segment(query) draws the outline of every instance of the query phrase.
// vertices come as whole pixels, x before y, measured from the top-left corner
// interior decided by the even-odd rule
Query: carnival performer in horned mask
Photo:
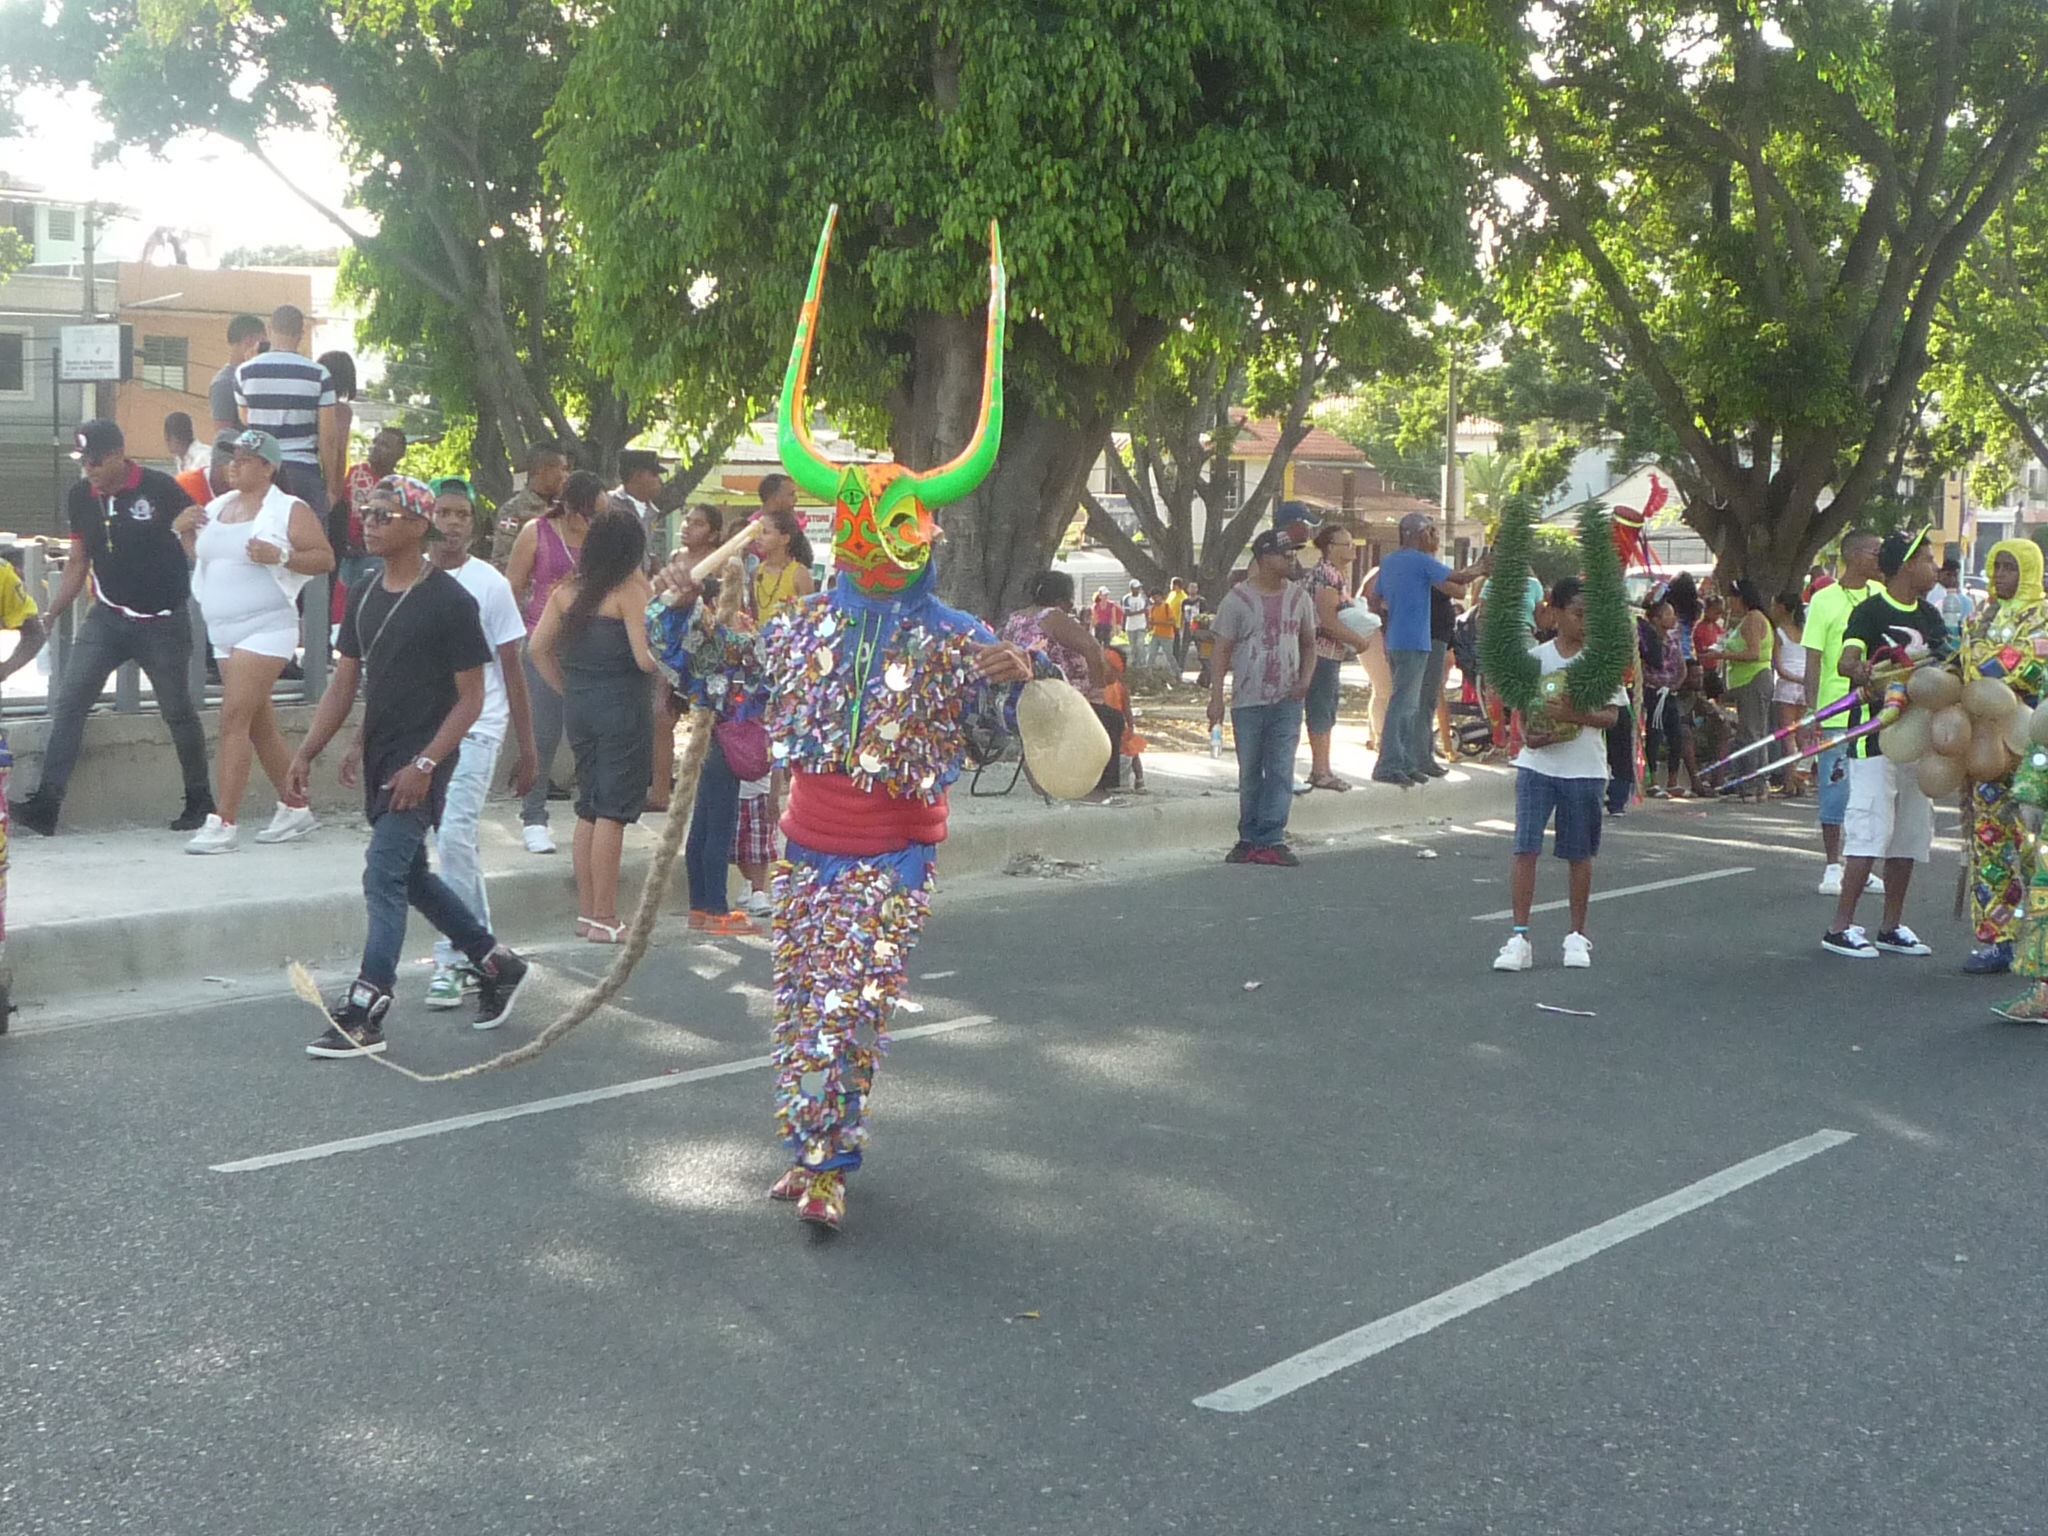
[[[726,687],[759,688],[774,764],[791,775],[783,822],[788,858],[775,879],[773,928],[775,1119],[792,1165],[768,1193],[796,1205],[799,1218],[836,1230],[844,1219],[847,1175],[859,1167],[868,1138],[870,1092],[928,901],[938,843],[946,836],[948,786],[958,776],[970,723],[1001,730],[1017,684],[1057,671],[934,597],[932,509],[967,497],[991,471],[1001,436],[1005,279],[993,224],[984,386],[977,428],[958,458],[926,472],[873,463],[834,465],[812,442],[805,393],[836,209],[826,218],[788,367],[779,410],[779,448],[785,467],[805,492],[833,505],[832,555],[837,574],[827,589],[764,624],[755,661],[734,667],[745,647],[730,629],[698,627],[696,644],[718,647]],[[657,615],[657,651],[678,675],[688,675],[694,610],[677,606]]]

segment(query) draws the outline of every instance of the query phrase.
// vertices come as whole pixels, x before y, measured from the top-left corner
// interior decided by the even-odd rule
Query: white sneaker
[[[222,854],[235,851],[238,845],[238,825],[224,822],[218,814],[209,813],[205,822],[187,843],[185,851],[192,854]]]
[[[1830,863],[1825,866],[1823,875],[1817,887],[1818,894],[1829,896],[1840,896],[1844,875],[1843,865],[1836,863]]]
[[[527,824],[523,830],[524,843],[527,851],[533,854],[554,854],[557,850],[556,845],[545,825]]]
[[[1525,934],[1512,934],[1501,948],[1493,963],[1493,970],[1512,972],[1530,970],[1533,965],[1533,949]]]
[[[768,892],[754,889],[747,898],[746,909],[753,916],[771,916],[773,908],[772,898]]]
[[[1876,895],[1884,895],[1885,887],[1882,877],[1873,872],[1867,879],[1865,890],[1867,894]]]
[[[1592,964],[1590,942],[1583,934],[1575,932],[1565,936],[1562,949],[1562,963],[1565,968],[1590,968]]]
[[[304,837],[318,828],[319,823],[309,806],[290,807],[279,803],[268,826],[254,835],[255,842],[270,844],[286,842]]]

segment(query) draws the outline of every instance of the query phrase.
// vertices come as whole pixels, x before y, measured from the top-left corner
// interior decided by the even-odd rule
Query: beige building
[[[278,305],[291,304],[311,313],[312,283],[304,273],[242,269],[221,270],[122,263],[117,267],[118,320],[132,329],[133,377],[117,387],[114,410],[132,456],[149,462],[163,459],[162,423],[167,414],[182,410],[192,418],[198,442],[205,443],[211,436],[207,390],[227,356],[226,330],[234,315],[246,312],[265,317]]]

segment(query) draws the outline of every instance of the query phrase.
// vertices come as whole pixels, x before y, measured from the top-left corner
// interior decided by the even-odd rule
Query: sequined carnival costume
[[[1968,884],[1973,925],[1979,948],[1966,968],[1984,971],[2006,970],[2031,872],[2031,839],[2021,824],[2012,775],[1974,784],[1967,790],[1971,864]],[[1961,640],[1962,675],[1966,681],[1985,676],[2007,684],[2029,708],[2039,703],[2048,684],[2048,593],[2043,593],[2043,555],[2032,539],[2004,540],[1991,549],[1986,568],[1994,571],[2000,554],[2011,557],[2018,566],[2018,583],[2011,599],[1988,599],[1980,611],[1965,623]]]
[[[829,589],[779,614],[762,629],[759,655],[773,761],[791,776],[782,825],[788,852],[775,880],[773,924],[775,1123],[793,1164],[769,1192],[810,1221],[836,1229],[844,1216],[846,1175],[862,1163],[875,1075],[903,989],[906,962],[924,921],[938,843],[946,836],[947,789],[959,773],[970,724],[1000,731],[1019,683],[1038,670],[1021,650],[1000,644],[985,623],[937,602],[929,554],[936,530],[930,510],[967,496],[990,472],[1001,435],[1005,282],[996,227],[990,229],[990,291],[983,390],[976,430],[958,458],[919,473],[894,464],[833,464],[812,442],[804,393],[837,208],[826,218],[789,363],[779,409],[779,447],[784,464],[803,491],[834,506],[832,545],[837,577]]]

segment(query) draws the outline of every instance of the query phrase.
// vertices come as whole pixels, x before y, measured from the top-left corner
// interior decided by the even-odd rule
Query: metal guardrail
[[[301,622],[300,678],[280,681],[272,692],[278,702],[316,702],[325,690],[331,663],[330,621],[334,577],[330,574],[308,581],[300,598]],[[89,592],[51,625],[47,647],[49,685],[42,699],[20,698],[13,704],[16,715],[48,715],[70,660],[78,628],[92,604]],[[31,540],[20,545],[23,584],[45,614],[68,557],[43,541]],[[208,683],[209,648],[203,619],[195,599],[189,609],[193,644],[187,673],[195,704],[203,709],[218,702],[219,685]],[[139,714],[144,708],[143,676],[138,665],[126,662],[116,672],[112,681],[112,707],[115,714]]]

